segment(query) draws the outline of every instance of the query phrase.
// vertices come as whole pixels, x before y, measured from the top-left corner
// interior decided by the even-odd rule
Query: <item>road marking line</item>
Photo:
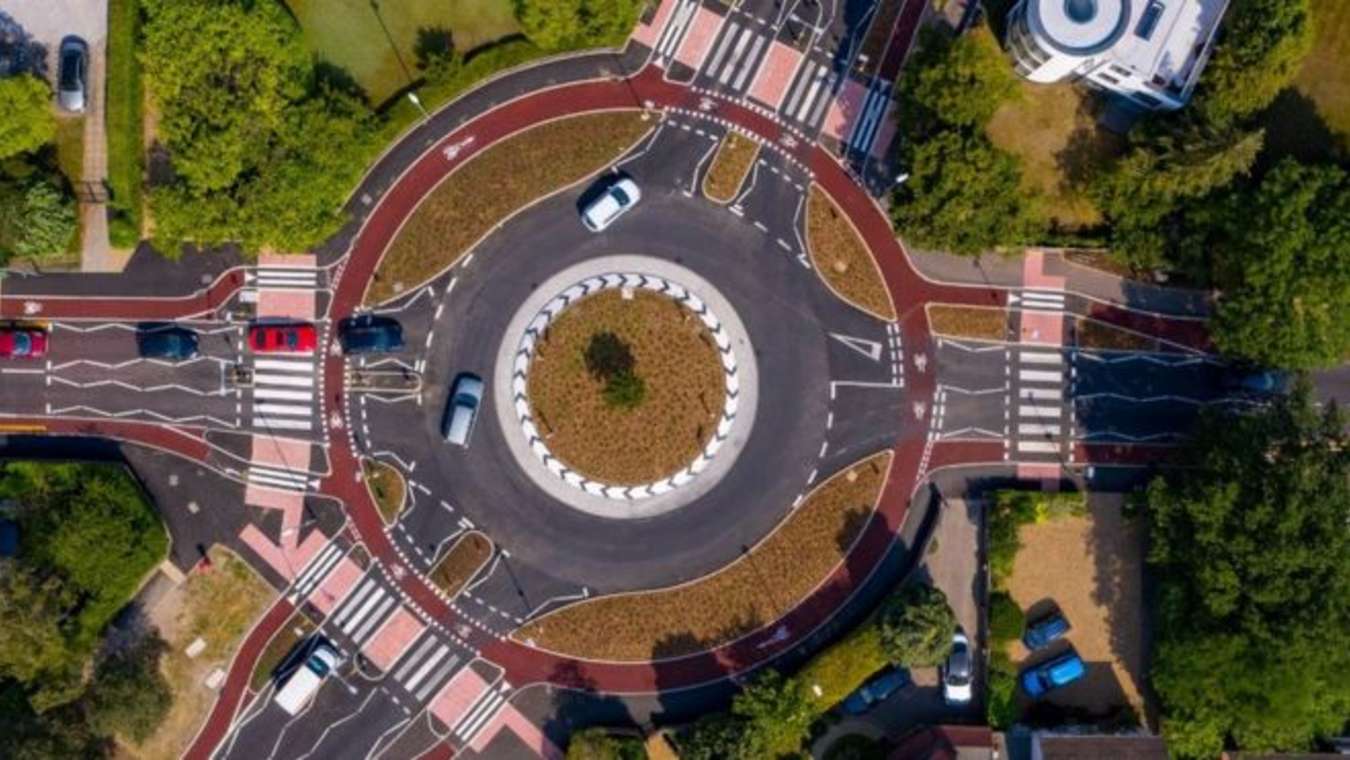
[[[256,399],[287,400],[302,401],[312,401],[314,396],[313,391],[293,391],[269,388],[255,388],[252,396]]]
[[[1019,417],[1050,417],[1057,418],[1061,416],[1061,409],[1058,407],[1041,407],[1037,406],[1019,405]]]
[[[254,379],[255,385],[274,385],[294,387],[301,387],[312,388],[314,385],[314,376],[295,376],[281,375],[255,374]]]
[[[1049,364],[1058,365],[1062,364],[1062,355],[1055,353],[1045,353],[1025,352],[1019,352],[1019,359],[1021,363]]]
[[[416,688],[436,664],[450,652],[449,646],[442,644],[434,655],[427,659],[422,666],[404,685],[407,690],[413,692]]]
[[[1026,382],[1062,382],[1064,373],[1055,371],[1029,370],[1019,370],[1019,380]]]
[[[394,605],[398,600],[391,594],[382,605],[369,617],[364,625],[363,625],[352,634],[352,639],[358,646],[362,645],[367,637],[373,632],[376,625],[385,619],[387,613],[390,607]]]
[[[312,430],[313,426],[312,421],[308,419],[303,420],[295,419],[280,419],[254,416],[252,419],[252,426],[256,428],[283,430]]]
[[[352,613],[371,591],[378,587],[378,582],[373,575],[367,575],[357,589],[355,593],[351,595],[349,602],[341,608],[333,619],[334,625],[341,625]]]
[[[313,362],[307,361],[284,360],[274,359],[260,359],[254,361],[255,369],[272,370],[297,371],[309,373],[313,373],[315,369]]]
[[[1021,390],[1020,398],[1031,400],[1058,400],[1062,399],[1062,391],[1058,388],[1034,388],[1028,387]]]
[[[1022,423],[1018,427],[1018,434],[1024,435],[1058,436],[1061,431],[1060,425],[1056,424]]]
[[[1060,448],[1059,444],[1054,442],[1036,441],[1017,441],[1017,449],[1021,451],[1045,453],[1057,453]]]
[[[350,618],[344,623],[340,625],[339,629],[350,637],[352,631],[365,620],[375,606],[383,600],[391,597],[382,586],[377,586],[374,593],[368,598],[354,616]]]
[[[395,671],[394,676],[395,680],[400,682],[411,669],[416,666],[423,656],[435,646],[439,642],[434,635],[428,635],[413,654],[405,659],[400,667]]]
[[[268,415],[297,416],[310,416],[313,412],[312,407],[307,405],[280,404],[274,403],[257,403],[254,407],[254,411],[259,414]]]

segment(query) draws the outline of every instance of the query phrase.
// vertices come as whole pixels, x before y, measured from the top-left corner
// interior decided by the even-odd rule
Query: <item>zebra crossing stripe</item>
[[[416,666],[421,659],[438,641],[434,636],[428,635],[413,653],[412,655],[405,658],[403,662],[394,673],[394,680],[401,682],[410,670]]]
[[[312,407],[308,405],[285,404],[271,403],[256,403],[254,407],[255,412],[262,415],[299,416],[308,416],[312,414]]]
[[[283,471],[255,467],[250,468],[246,475],[248,482],[261,485],[299,491],[306,491],[308,483],[306,476]]]
[[[1050,417],[1057,418],[1061,416],[1061,409],[1055,406],[1049,407],[1043,407],[1028,405],[1019,405],[1019,417]]]
[[[449,647],[445,644],[441,644],[434,654],[424,662],[421,666],[404,685],[409,692],[415,691],[417,687],[436,665],[439,661],[445,657],[450,651]]]
[[[1059,444],[1054,442],[1038,441],[1017,441],[1017,450],[1038,453],[1058,453],[1060,449]]]
[[[290,371],[308,373],[313,373],[315,370],[314,362],[308,361],[262,358],[257,358],[253,363],[255,370],[273,370]]]
[[[657,53],[663,58],[668,59],[673,56],[689,22],[698,7],[698,2],[682,2],[667,25],[657,46]]]
[[[397,600],[393,595],[386,595],[385,599],[373,613],[368,616],[364,624],[359,626],[351,635],[353,641],[359,646],[364,643],[365,639],[373,632],[377,624],[383,621],[390,608],[396,604]]]
[[[800,122],[807,123],[807,118],[823,83],[827,72],[825,66],[819,66],[800,109],[796,115],[796,120]]]
[[[1061,429],[1059,424],[1038,423],[1019,423],[1018,428],[1019,435],[1059,436]]]
[[[819,65],[812,61],[806,60],[800,69],[799,74],[793,84],[789,93],[784,114],[791,114],[795,112],[798,104],[809,82],[815,77]]]
[[[294,391],[271,388],[255,388],[252,395],[256,399],[295,401],[312,401],[313,397],[313,391]]]
[[[254,416],[252,420],[253,427],[268,430],[312,430],[313,427],[312,420],[284,419]]]
[[[254,381],[255,385],[276,385],[280,386],[312,388],[314,385],[314,376],[287,375],[254,374]]]
[[[345,622],[339,625],[339,629],[348,636],[364,621],[374,607],[382,600],[390,597],[383,587],[377,585],[373,592],[365,601],[352,617],[348,618]]]
[[[341,625],[357,608],[370,593],[378,587],[378,581],[371,575],[367,575],[362,583],[351,597],[348,603],[341,608],[333,619],[334,624]]]
[[[1021,389],[1021,397],[1028,400],[1052,400],[1057,401],[1062,399],[1062,391],[1057,388],[1029,388]]]
[[[746,83],[748,77],[757,67],[759,53],[763,47],[765,42],[765,37],[756,34],[754,39],[754,43],[748,55],[743,59],[739,73],[732,85],[732,89],[736,91],[741,91]]]
[[[737,62],[740,58],[753,33],[749,27],[743,29],[737,41],[731,54],[718,77],[718,82],[723,85],[726,85],[734,69]]]
[[[1019,380],[1026,382],[1053,382],[1058,383],[1062,381],[1063,375],[1061,372],[1040,370],[1019,370]]]
[[[1019,360],[1021,363],[1044,364],[1052,364],[1057,365],[1062,364],[1062,356],[1057,353],[1040,353],[1023,351],[1019,353]]]
[[[331,543],[304,567],[293,585],[296,590],[296,596],[303,597],[308,595],[308,587],[317,586],[341,557],[341,548],[335,543]]]
[[[726,30],[720,39],[714,53],[713,57],[708,67],[703,70],[709,76],[713,76],[720,65],[729,47],[731,39],[742,28],[734,21],[728,21]]]
[[[459,661],[459,656],[452,656],[449,660],[436,671],[421,689],[417,691],[414,695],[417,701],[421,702],[425,701],[435,687],[442,682]]]
[[[478,702],[460,722],[453,732],[462,738],[464,742],[469,743],[498,710],[505,701],[505,695],[495,689],[489,688]]]

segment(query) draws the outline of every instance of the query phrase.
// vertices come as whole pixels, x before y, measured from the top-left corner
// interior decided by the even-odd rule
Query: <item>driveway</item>
[[[34,43],[46,49],[46,78],[54,84],[58,66],[57,57],[61,40],[70,34],[83,39],[89,46],[88,92],[84,125],[84,155],[81,181],[77,190],[80,201],[82,239],[82,271],[120,271],[124,262],[111,256],[108,240],[106,209],[102,187],[107,175],[106,137],[104,120],[107,25],[107,0],[0,0],[0,26],[18,25]]]

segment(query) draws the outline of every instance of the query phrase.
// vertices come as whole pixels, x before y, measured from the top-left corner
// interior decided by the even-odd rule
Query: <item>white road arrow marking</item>
[[[835,333],[829,333],[829,335],[851,349],[867,357],[874,362],[880,359],[883,349],[883,343]]]

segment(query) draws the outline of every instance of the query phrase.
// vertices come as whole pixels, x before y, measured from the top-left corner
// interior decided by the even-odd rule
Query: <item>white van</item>
[[[305,707],[317,692],[325,679],[340,661],[337,651],[327,643],[319,643],[296,670],[291,674],[285,683],[275,694],[274,702],[291,715],[296,715]]]

